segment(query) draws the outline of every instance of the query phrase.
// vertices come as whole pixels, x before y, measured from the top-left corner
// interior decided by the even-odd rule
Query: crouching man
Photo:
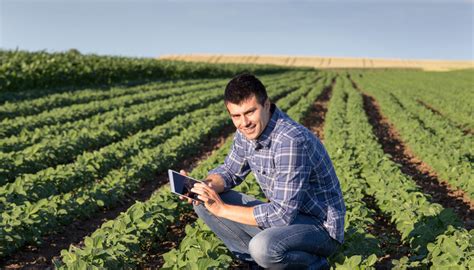
[[[193,203],[195,211],[238,259],[268,269],[325,269],[329,267],[326,257],[334,253],[343,241],[345,208],[339,182],[329,156],[319,139],[307,129],[294,121],[270,102],[264,86],[254,75],[243,74],[233,78],[225,88],[224,102],[228,112],[237,130],[234,137],[232,148],[222,165],[210,171],[205,183],[195,184],[191,191],[199,194],[198,198],[205,203]],[[231,190],[243,181],[252,170],[268,202],[264,202],[247,195]]]

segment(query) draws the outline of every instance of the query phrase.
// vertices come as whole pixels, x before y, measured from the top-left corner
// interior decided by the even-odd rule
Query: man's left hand
[[[224,209],[225,211],[226,204],[222,200],[219,195],[212,187],[212,183],[196,183],[190,191],[198,194],[198,198],[204,202],[204,205],[210,212],[216,216],[222,216]]]

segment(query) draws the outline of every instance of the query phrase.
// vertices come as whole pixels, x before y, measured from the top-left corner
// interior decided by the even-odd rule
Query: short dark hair
[[[227,105],[228,102],[235,104],[239,104],[255,95],[259,103],[263,106],[268,97],[265,86],[262,83],[262,82],[253,75],[248,73],[243,73],[232,78],[227,85],[225,89],[224,97],[224,101]]]

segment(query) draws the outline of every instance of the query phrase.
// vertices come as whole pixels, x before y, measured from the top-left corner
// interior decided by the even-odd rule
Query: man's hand
[[[227,206],[222,200],[217,192],[213,189],[212,183],[208,182],[209,183],[198,183],[194,184],[194,187],[190,191],[198,194],[198,198],[204,202],[204,206],[213,214],[216,216],[222,216],[224,211]]]
[[[194,200],[190,199],[189,196],[189,194],[184,194],[188,197],[186,197],[185,197],[181,195],[178,197],[182,200],[186,201],[191,204],[196,205],[197,205],[201,202]],[[180,170],[180,174],[186,176],[188,176],[188,173],[184,170]],[[203,181],[204,183],[208,183],[209,183],[209,185],[211,180],[209,180],[208,179]]]
[[[258,226],[253,215],[253,207],[230,205],[224,203],[218,193],[224,189],[223,179],[217,175],[208,175],[208,178],[202,183],[196,183],[190,191],[198,194],[198,198],[204,202],[204,206],[213,214],[217,216],[226,218],[231,220],[237,222],[254,226]],[[185,200],[198,206],[200,202],[181,196],[180,199]],[[188,176],[187,172],[180,170],[180,174]],[[214,186],[216,182],[218,186]]]

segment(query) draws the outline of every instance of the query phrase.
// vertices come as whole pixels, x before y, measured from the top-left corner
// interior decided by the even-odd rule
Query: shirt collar
[[[271,109],[272,115],[267,124],[267,125],[262,133],[256,140],[252,140],[252,144],[254,145],[255,149],[263,148],[267,148],[270,146],[271,140],[271,134],[275,127],[278,119],[280,118],[280,115],[281,111],[277,108],[275,104],[271,103]]]

